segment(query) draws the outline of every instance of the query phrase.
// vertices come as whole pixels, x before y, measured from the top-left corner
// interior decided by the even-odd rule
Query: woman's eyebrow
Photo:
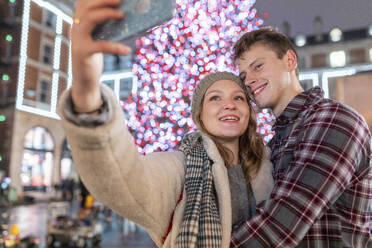
[[[219,90],[213,90],[208,92],[204,95],[207,95],[213,93],[220,93],[223,91]]]
[[[220,90],[214,90],[207,92],[205,95],[205,96],[210,94],[213,93],[221,93],[224,91]],[[242,89],[238,89],[240,90],[236,90],[231,93],[243,93],[244,95],[244,90]]]

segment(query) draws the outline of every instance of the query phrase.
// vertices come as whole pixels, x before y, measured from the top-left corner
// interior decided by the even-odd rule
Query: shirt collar
[[[315,98],[322,98],[324,97],[324,93],[322,89],[318,86],[315,87],[310,89],[299,94],[294,98],[293,98],[287,106],[282,113],[277,119],[277,123],[284,123],[294,119],[295,118],[305,109],[311,104],[313,103]]]

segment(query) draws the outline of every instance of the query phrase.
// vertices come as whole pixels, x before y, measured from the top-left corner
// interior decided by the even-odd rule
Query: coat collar
[[[319,86],[312,88],[299,94],[293,99],[290,102],[284,110],[282,114],[278,117],[276,123],[279,124],[285,124],[296,118],[303,110],[307,109],[309,105],[313,104],[316,99],[319,99],[324,97],[324,93],[322,89]]]

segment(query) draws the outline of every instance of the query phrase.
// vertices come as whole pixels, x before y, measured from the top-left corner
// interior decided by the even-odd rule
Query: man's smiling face
[[[277,55],[269,46],[259,43],[258,43],[250,47],[250,49],[244,52],[238,60],[238,67],[240,72],[240,76],[246,85],[250,90],[256,102],[260,108],[271,108],[275,113],[275,109],[280,109],[288,104],[286,90],[290,85],[290,69],[288,65],[288,56],[291,56],[290,51],[285,54],[281,60]]]

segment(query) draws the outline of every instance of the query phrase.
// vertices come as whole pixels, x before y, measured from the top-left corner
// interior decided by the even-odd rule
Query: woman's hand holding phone
[[[124,18],[124,14],[115,8],[120,4],[120,0],[78,0],[76,4],[74,16],[74,21],[71,32],[71,40],[73,83],[71,91],[73,103],[77,112],[90,112],[100,107],[102,103],[99,87],[100,78],[103,71],[103,53],[118,55],[129,55],[131,51],[129,47],[121,43],[117,43],[103,40],[92,40],[92,33],[97,24],[112,19],[120,19]]]

